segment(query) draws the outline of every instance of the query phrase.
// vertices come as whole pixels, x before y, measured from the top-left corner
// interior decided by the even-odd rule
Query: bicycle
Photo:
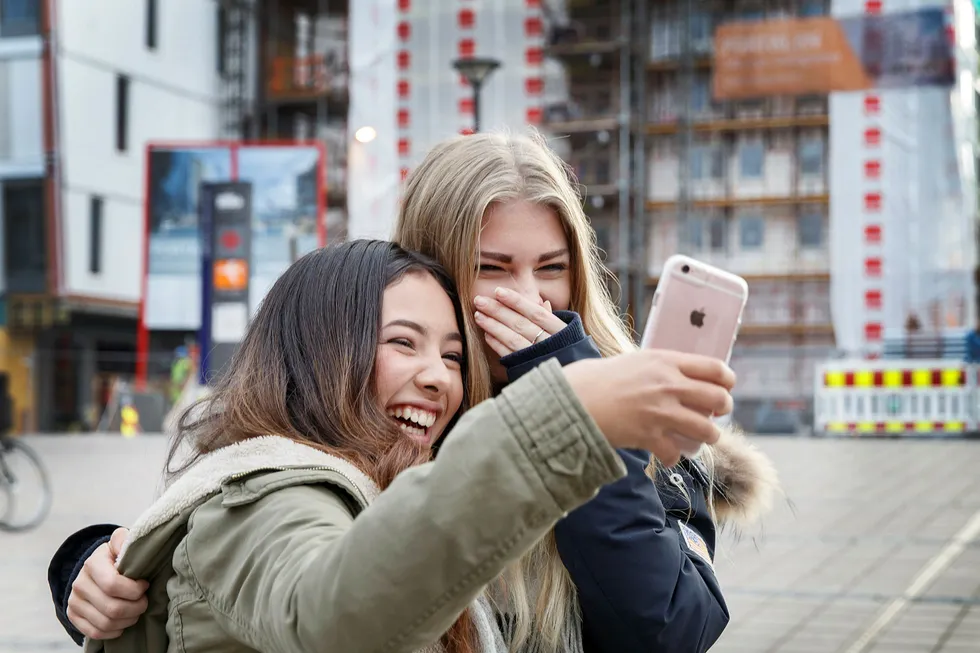
[[[52,501],[52,493],[48,473],[41,459],[31,447],[21,440],[0,434],[0,531],[9,532],[22,532],[30,530],[40,525],[50,512]],[[34,496],[37,505],[29,506],[24,500]],[[27,509],[20,511],[27,504]]]

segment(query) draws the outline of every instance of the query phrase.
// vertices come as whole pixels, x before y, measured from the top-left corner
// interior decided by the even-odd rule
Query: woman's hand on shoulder
[[[563,368],[566,377],[581,402],[614,447],[648,450],[666,465],[676,464],[687,450],[681,440],[671,435],[677,434],[699,443],[714,444],[721,434],[710,417],[728,414],[734,405],[730,393],[736,382],[734,371],[720,360],[703,356],[662,350],[641,350],[603,359],[594,359],[577,362]]]
[[[115,563],[128,536],[128,529],[120,528],[113,532],[110,541],[99,546],[85,562],[79,574],[73,583],[67,606],[67,616],[76,629],[88,638],[99,640],[114,639],[121,635],[122,631],[136,623],[147,608],[146,592],[149,585],[144,581],[133,580],[120,574],[116,568]]]
[[[552,313],[550,303],[540,304],[531,301],[517,293],[508,289],[498,288],[493,297],[477,296],[474,301],[477,325],[484,331],[485,339],[493,351],[503,357],[531,346],[559,332],[568,325]]]

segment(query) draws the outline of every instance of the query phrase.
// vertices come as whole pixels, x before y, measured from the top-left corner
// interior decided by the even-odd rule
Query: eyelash
[[[541,270],[561,272],[568,270],[568,265],[563,263],[558,263],[554,264],[550,264],[541,268]],[[479,271],[502,271],[503,269],[498,266],[486,264],[481,264],[479,267]]]
[[[388,344],[395,344],[401,346],[407,347],[414,350],[414,345],[408,340],[404,338],[394,338],[388,341]],[[464,355],[452,353],[443,357],[460,365],[462,365],[464,361]]]

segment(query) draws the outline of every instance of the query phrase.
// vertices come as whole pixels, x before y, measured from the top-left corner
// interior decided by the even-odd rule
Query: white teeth
[[[403,423],[400,425],[400,429],[409,435],[420,437],[424,437],[426,433],[425,429],[416,427],[413,427]]]
[[[437,418],[436,414],[431,412],[411,407],[399,407],[388,409],[387,413],[391,416],[411,421],[424,428],[428,428],[434,424]]]

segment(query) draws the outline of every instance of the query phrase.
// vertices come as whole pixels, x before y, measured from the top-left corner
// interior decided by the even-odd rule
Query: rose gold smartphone
[[[740,277],[705,263],[680,255],[669,257],[664,267],[641,342],[643,348],[665,349],[714,357],[728,363],[737,335],[748,296],[748,283]]]
[[[748,296],[748,284],[743,278],[682,255],[676,255],[669,258],[664,267],[641,342],[643,348],[663,349],[703,355],[729,362]],[[679,434],[671,434],[686,457],[695,457],[702,443]]]

